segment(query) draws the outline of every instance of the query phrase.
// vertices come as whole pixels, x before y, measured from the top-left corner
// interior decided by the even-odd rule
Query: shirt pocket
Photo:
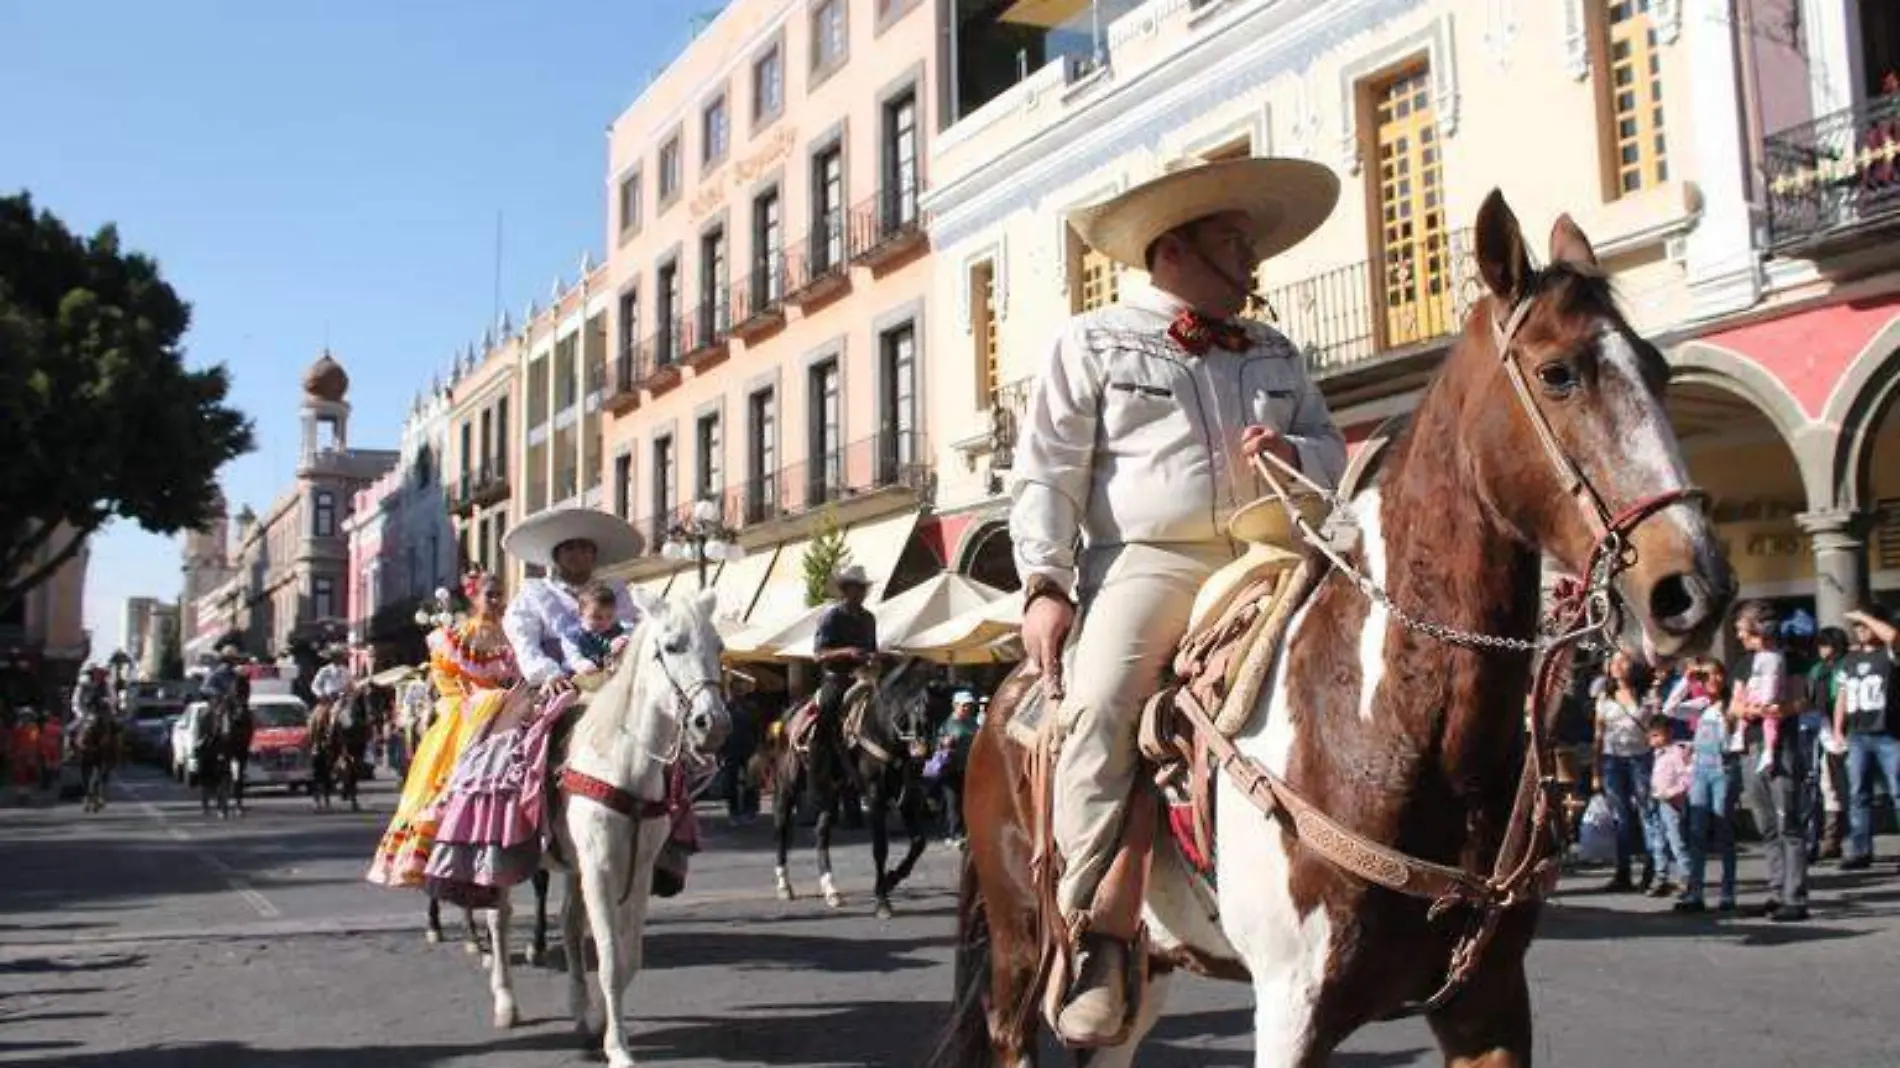
[[[1285,432],[1297,414],[1297,381],[1289,371],[1285,359],[1253,359],[1242,367],[1241,388],[1243,410],[1247,422]]]
[[[1111,374],[1106,384],[1103,403],[1103,428],[1113,442],[1128,444],[1181,434],[1187,430],[1180,384],[1155,374]]]

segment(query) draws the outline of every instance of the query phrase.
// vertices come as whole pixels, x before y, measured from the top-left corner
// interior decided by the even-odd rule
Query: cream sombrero
[[[1331,213],[1339,197],[1339,179],[1322,164],[1291,158],[1249,158],[1196,165],[1161,176],[1102,203],[1070,212],[1068,220],[1087,245],[1125,265],[1146,270],[1146,251],[1157,238],[1182,225],[1222,212],[1241,211],[1252,219],[1255,250],[1262,260],[1292,247],[1318,227]]]
[[[596,546],[596,568],[609,567],[638,555],[642,548],[641,539],[627,522],[609,513],[591,508],[571,507],[549,510],[533,516],[507,532],[502,543],[503,551],[528,563],[547,568],[553,568],[553,551],[560,544],[574,540],[587,540]]]

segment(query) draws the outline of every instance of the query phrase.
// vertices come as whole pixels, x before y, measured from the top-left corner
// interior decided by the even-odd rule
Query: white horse
[[[715,755],[732,726],[720,685],[722,644],[713,623],[716,596],[707,590],[692,598],[664,602],[637,592],[632,595],[643,616],[612,675],[591,698],[573,730],[567,753],[567,768],[605,788],[575,795],[558,790],[551,818],[561,856],[568,864],[562,912],[563,947],[568,969],[570,1013],[586,1048],[602,1043],[610,1066],[621,1068],[635,1063],[626,1048],[621,1001],[639,968],[652,876],[671,826],[663,805],[669,769],[682,757]],[[488,916],[493,953],[489,961],[494,1026],[507,1029],[518,1022],[508,941],[512,907],[506,895]],[[598,951],[603,1027],[597,1032],[589,1023],[581,907]]]

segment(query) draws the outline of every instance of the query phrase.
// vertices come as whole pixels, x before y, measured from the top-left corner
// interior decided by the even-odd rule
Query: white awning
[[[766,571],[762,586],[746,618],[746,628],[726,638],[728,652],[736,657],[764,655],[771,658],[783,655],[778,651],[805,638],[807,646],[819,613],[805,601],[804,557],[811,541],[803,539],[782,544]],[[872,584],[868,602],[875,607],[914,530],[919,515],[915,510],[854,525],[842,532],[848,552],[847,563],[863,566]]]
[[[1019,596],[1007,595],[915,634],[898,645],[900,651],[942,663],[984,663],[1020,658],[1011,641],[1021,625],[1022,602]]]
[[[769,546],[750,553],[736,562],[730,561],[722,564],[713,585],[717,593],[718,603],[715,622],[723,634],[741,630],[780,551],[777,546]]]
[[[876,619],[880,648],[897,649],[911,636],[957,616],[980,610],[1005,595],[1002,591],[954,573],[942,573],[893,598],[871,606]],[[815,658],[816,617],[812,617],[807,627],[785,634],[776,642],[767,645],[780,655],[805,659]]]
[[[765,578],[750,610],[745,617],[748,627],[784,624],[806,610],[803,560],[810,541],[801,539],[779,545],[767,570]]]
[[[847,563],[862,566],[871,580],[867,603],[874,605],[883,600],[885,587],[910,540],[919,516],[918,511],[910,510],[898,515],[858,524],[844,530],[844,540],[848,550]]]
[[[680,572],[676,571],[650,577],[631,584],[634,588],[638,588],[650,596],[656,598],[664,598]]]

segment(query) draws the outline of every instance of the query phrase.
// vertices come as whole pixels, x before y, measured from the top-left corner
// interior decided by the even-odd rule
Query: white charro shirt
[[[582,627],[576,589],[556,579],[528,579],[508,605],[502,626],[513,648],[523,679],[533,685],[574,674],[580,665],[572,658],[573,637]],[[616,596],[618,618],[630,628],[637,625],[641,617],[622,581],[606,579]]]
[[[347,669],[337,664],[327,664],[317,671],[311,683],[311,691],[319,700],[330,701],[342,695],[347,689],[350,677]]]
[[[1241,353],[1214,347],[1194,357],[1171,340],[1167,329],[1185,304],[1150,285],[1137,285],[1116,305],[1074,317],[1067,323],[1032,388],[1016,451],[1010,527],[1019,575],[1042,575],[1073,595],[1077,541],[1090,548],[1123,544],[1203,544],[1221,541],[1231,513],[1263,494],[1240,449],[1241,432],[1250,423],[1273,427],[1296,448],[1302,473],[1322,486],[1335,487],[1346,465],[1346,446],[1321,395],[1304,370],[1299,354],[1285,336],[1265,324],[1245,323],[1251,346]]]

